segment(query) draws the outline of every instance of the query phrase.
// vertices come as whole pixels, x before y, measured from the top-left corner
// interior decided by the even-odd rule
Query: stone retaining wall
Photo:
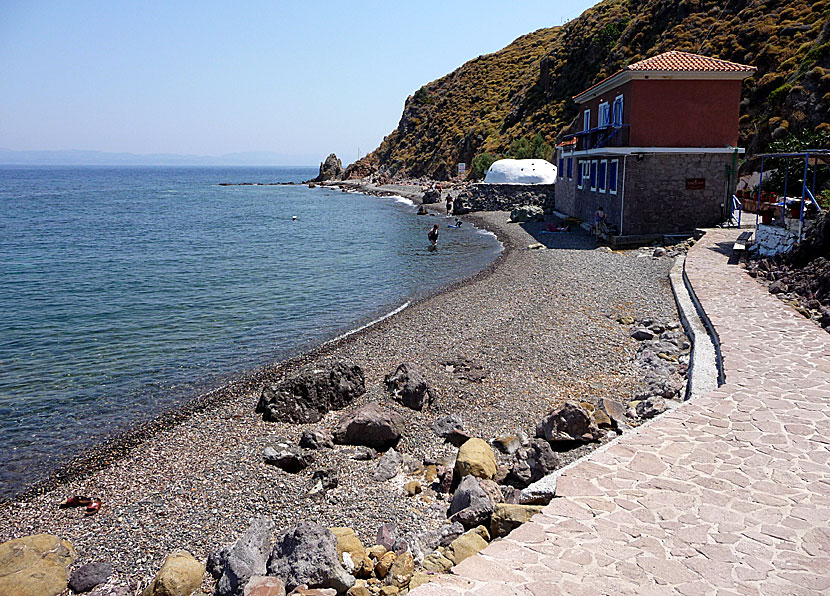
[[[784,226],[759,224],[755,234],[755,241],[751,250],[758,251],[761,256],[773,256],[777,254],[790,252],[798,241],[799,225],[799,219],[788,219]],[[806,233],[814,224],[814,220],[804,220],[804,232]]]
[[[456,203],[460,200],[465,210],[474,211],[509,211],[517,207],[532,205],[542,207],[546,212],[553,211],[555,204],[555,185],[492,184],[482,183],[473,185],[459,194]]]

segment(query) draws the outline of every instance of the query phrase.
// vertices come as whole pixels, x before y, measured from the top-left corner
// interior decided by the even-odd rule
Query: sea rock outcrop
[[[317,369],[307,369],[278,384],[268,384],[263,387],[260,398],[256,407],[256,412],[261,413],[264,421],[275,421],[297,423],[307,423],[318,422],[326,412],[343,408],[365,392],[365,380],[363,371],[359,366],[338,361],[328,371]]]
[[[332,152],[320,165],[318,176],[312,180],[315,182],[335,181],[343,179],[344,171],[341,160]]]

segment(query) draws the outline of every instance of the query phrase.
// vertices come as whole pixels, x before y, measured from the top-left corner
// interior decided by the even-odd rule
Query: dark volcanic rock
[[[344,172],[341,160],[333,153],[327,157],[325,161],[320,164],[319,172],[317,177],[312,180],[315,182],[334,181],[343,179]]]
[[[380,482],[388,480],[396,476],[401,466],[403,460],[402,455],[393,449],[389,449],[380,459],[373,473],[373,479]]]
[[[261,413],[264,421],[276,421],[298,423],[318,422],[326,412],[343,408],[365,392],[365,383],[363,371],[359,366],[338,362],[329,371],[317,370],[306,370],[278,384],[272,384],[264,386],[255,412]]]
[[[403,417],[396,413],[386,409],[375,402],[370,402],[342,418],[333,434],[335,442],[340,444],[357,445],[362,445],[381,450],[387,449],[396,445],[402,435],[405,425]]]
[[[324,469],[320,470],[316,470],[312,475],[313,487],[310,492],[312,494],[323,491],[332,489],[338,487],[339,481],[337,471],[332,469]]]
[[[434,204],[440,202],[441,198],[441,192],[436,189],[427,189],[423,194],[422,200],[423,204]]]
[[[425,405],[432,405],[434,398],[432,389],[427,382],[419,365],[411,362],[400,364],[395,372],[386,376],[385,381],[386,386],[395,396],[399,397],[405,406],[419,411],[423,409]]]
[[[558,458],[551,448],[548,442],[543,439],[537,438],[529,441],[527,445],[519,448],[514,455],[514,462],[504,483],[517,488],[523,488],[547,475],[560,467],[560,463]]]
[[[248,581],[252,576],[265,574],[274,522],[270,517],[260,517],[253,520],[248,530],[236,543],[222,549],[211,556],[213,574],[218,569],[220,573],[216,588],[216,596],[241,596]]]
[[[574,441],[590,441],[600,439],[601,433],[589,412],[578,404],[568,401],[540,421],[536,428],[536,436],[551,442]]]
[[[296,473],[312,464],[314,460],[312,455],[301,448],[283,443],[280,443],[273,447],[266,447],[263,451],[263,458],[266,464],[274,465],[290,473]]]
[[[430,426],[435,434],[454,446],[459,447],[471,437],[463,428],[463,424],[461,418],[457,415],[447,415],[435,420]]]
[[[287,590],[292,590],[303,583],[312,588],[332,588],[342,593],[349,589],[356,580],[344,570],[339,560],[337,550],[337,539],[331,531],[312,522],[302,521],[278,535],[267,565],[268,575],[278,577],[284,581]]]
[[[493,498],[480,484],[478,478],[468,474],[460,483],[453,496],[449,510],[450,520],[454,522],[458,522],[468,529],[482,524],[486,524],[488,519],[495,509],[495,504]]]
[[[91,591],[94,587],[105,582],[113,574],[113,568],[111,564],[106,562],[91,562],[80,567],[72,572],[69,582],[69,587],[76,593],[83,593]]]
[[[334,446],[333,440],[330,434],[324,431],[317,429],[305,429],[302,433],[299,443],[300,447],[310,449],[333,448]]]

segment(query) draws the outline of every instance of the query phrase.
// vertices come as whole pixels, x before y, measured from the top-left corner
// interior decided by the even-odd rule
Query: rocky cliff
[[[346,169],[346,177],[359,177],[378,171],[396,176],[427,176],[444,180],[452,175],[458,162],[470,164],[475,156],[487,152],[509,158],[511,142],[541,133],[550,145],[572,124],[578,110],[572,96],[626,65],[672,49],[697,53],[757,66],[757,73],[744,83],[740,125],[742,145],[754,153],[766,148],[772,139],[830,128],[830,0],[604,0],[564,26],[542,29],[521,37],[500,51],[471,60],[453,72],[418,89],[406,102],[400,122],[375,151]]]

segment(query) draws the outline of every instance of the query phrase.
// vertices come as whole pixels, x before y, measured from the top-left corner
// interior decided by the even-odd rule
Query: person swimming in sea
[[[435,223],[433,227],[428,234],[428,238],[431,244],[431,247],[436,247],[439,235],[439,225]]]

